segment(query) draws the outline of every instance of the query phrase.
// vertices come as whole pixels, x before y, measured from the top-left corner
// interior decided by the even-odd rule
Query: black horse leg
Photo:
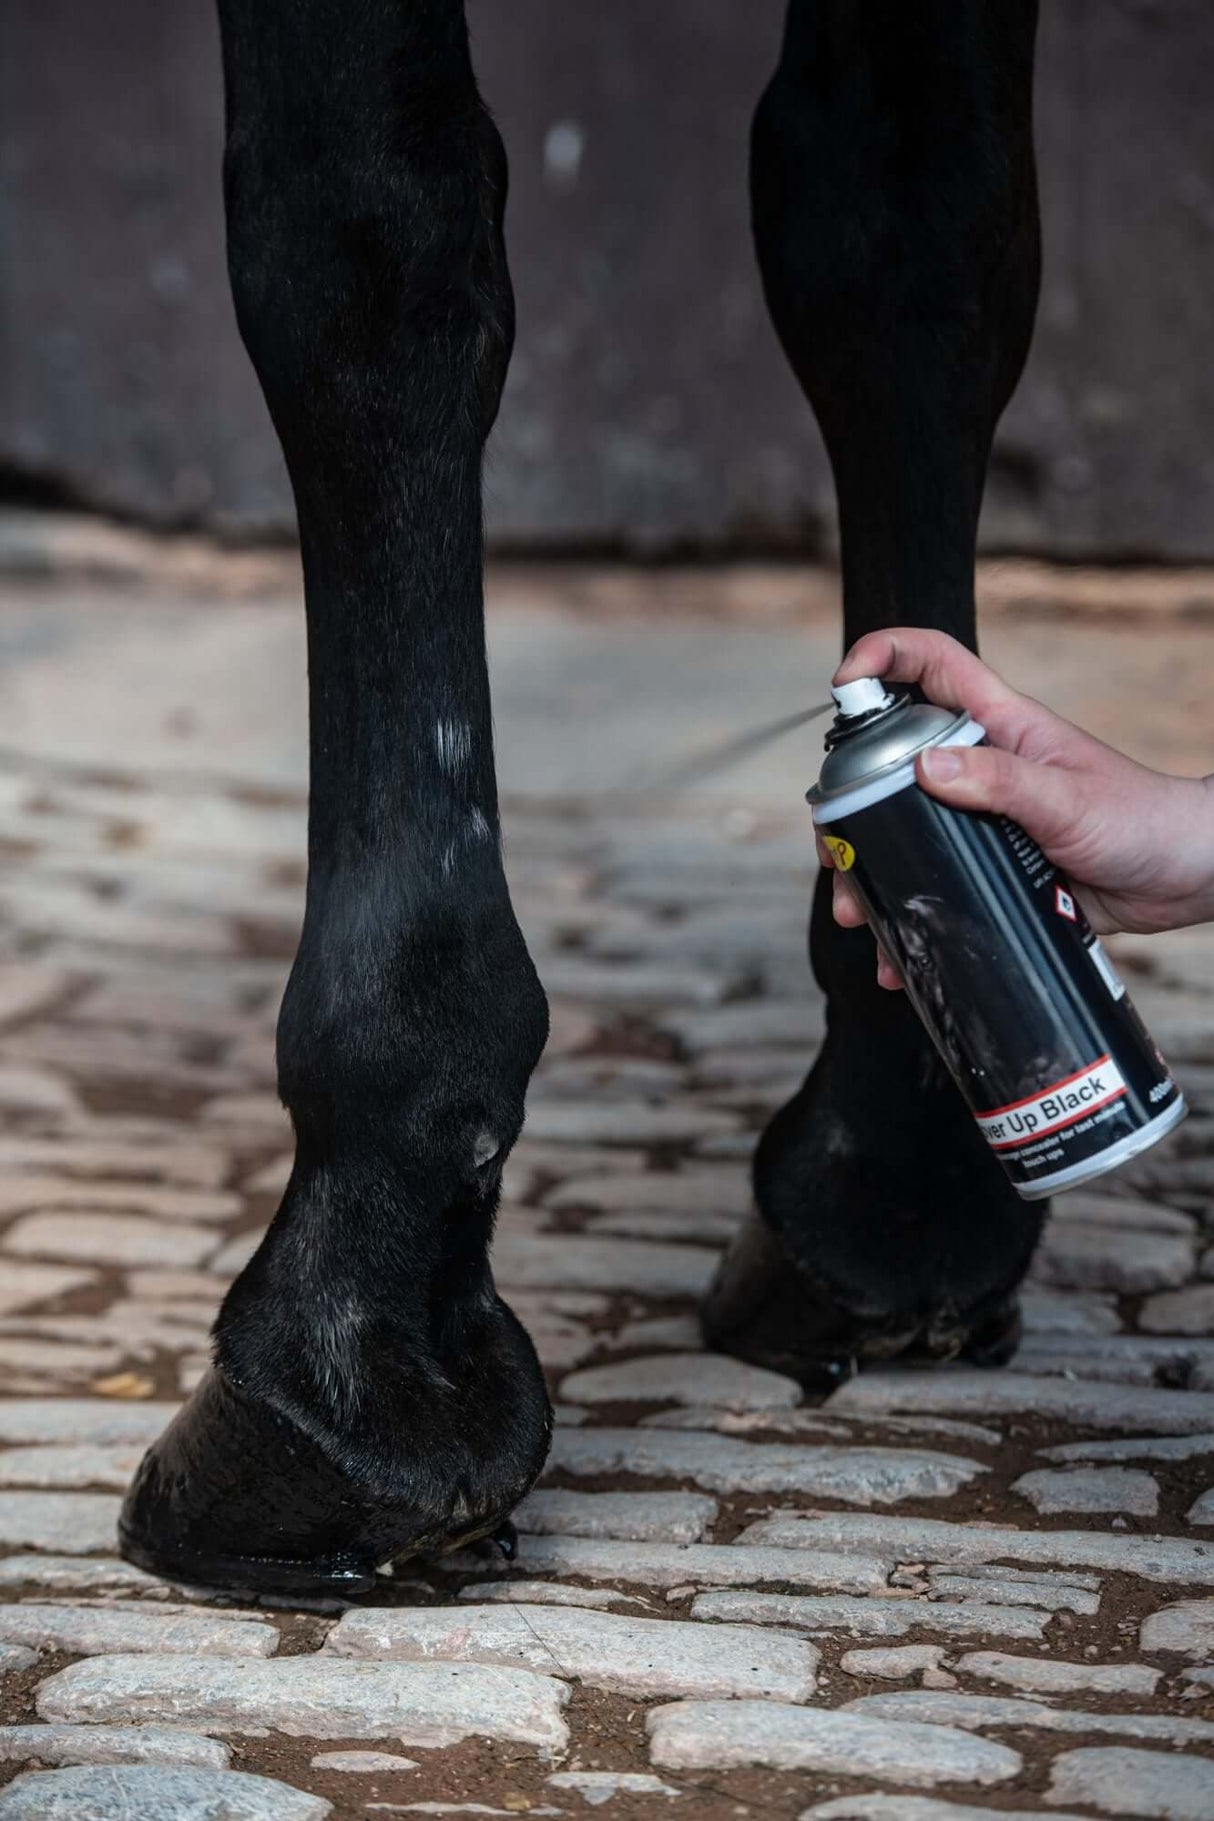
[[[193,1581],[278,1590],[367,1587],[386,1558],[495,1532],[536,1475],[546,1452],[550,1409],[533,1347],[495,1292],[486,1257],[503,1162],[521,1126],[524,1090],[546,1036],[546,1004],[511,909],[501,863],[482,619],[480,463],[510,354],[513,309],[501,231],[506,179],[503,148],[475,88],[461,0],[371,0],[352,11],[342,0],[221,0],[227,99],[226,193],[230,268],[240,325],[284,449],[296,497],[305,568],[311,715],[309,874],[305,926],[278,1025],[279,1082],[298,1140],[294,1170],[269,1235],[226,1299],[217,1323],[215,1367],[143,1465],[122,1517],[124,1551],[148,1568]]]
[[[754,118],[751,171],[755,239],[769,306],[787,356],[815,411],[834,467],[840,517],[846,642],[875,627],[899,623],[936,626],[971,644],[975,641],[973,578],[977,522],[993,431],[1027,356],[1038,290],[1039,252],[1031,115],[1035,7],[1031,0],[921,0],[791,0],[780,62]],[[1013,1194],[905,1001],[876,987],[871,936],[834,926],[827,880],[819,880],[811,926],[812,967],[828,996],[828,1039],[802,1090],[773,1119],[758,1148],[755,1178],[759,1216],[728,1256],[705,1308],[707,1334],[721,1348],[828,1383],[859,1359],[913,1350],[1001,1360],[1016,1344],[1015,1289],[1028,1264],[1043,1216]]]

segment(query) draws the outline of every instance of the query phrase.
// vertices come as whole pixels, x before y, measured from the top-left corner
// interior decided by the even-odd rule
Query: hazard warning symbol
[[[1073,923],[1077,921],[1077,910],[1075,902],[1071,894],[1060,885],[1055,887],[1055,908],[1057,913]]]

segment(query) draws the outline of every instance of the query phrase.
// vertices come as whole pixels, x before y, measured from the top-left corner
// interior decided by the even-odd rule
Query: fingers
[[[877,979],[879,987],[891,991],[899,991],[903,989],[903,981],[898,971],[884,950],[878,944],[877,951]]]
[[[931,702],[969,711],[996,737],[1007,743],[1010,724],[1038,706],[1015,692],[971,651],[943,633],[923,628],[895,628],[866,634],[848,653],[832,680],[838,684],[864,675],[919,685]]]
[[[836,923],[845,928],[857,928],[863,926],[867,920],[858,899],[846,881],[845,875],[836,870],[833,874],[832,885],[832,912]]]
[[[1042,848],[1056,853],[1075,843],[1086,806],[1083,780],[1074,773],[1030,761],[995,747],[952,748],[937,746],[918,755],[917,776],[925,791],[958,809],[1004,815],[1019,823]]]
[[[845,875],[836,869],[832,873],[832,911],[835,922],[844,928],[858,928],[866,925],[867,919],[858,899],[847,882]],[[889,990],[902,990],[903,983],[900,975],[884,950],[877,944],[877,978],[879,986]]]
[[[832,913],[835,921],[844,928],[860,928],[867,920],[858,900],[844,874],[838,870],[834,855],[827,846],[821,835],[815,831],[817,851],[821,866],[832,874]]]
[[[836,923],[845,928],[860,928],[867,920],[859,902],[846,879],[846,875],[838,870],[834,856],[820,833],[815,829],[816,848],[820,865],[832,875],[832,914]]]

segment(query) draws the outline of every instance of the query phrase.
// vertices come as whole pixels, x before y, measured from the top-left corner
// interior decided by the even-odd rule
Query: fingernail
[[[923,770],[928,778],[937,782],[946,782],[957,777],[962,772],[963,762],[961,755],[953,749],[934,747],[924,751],[921,761]]]

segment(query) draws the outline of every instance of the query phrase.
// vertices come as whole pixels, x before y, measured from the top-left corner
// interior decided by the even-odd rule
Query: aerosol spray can
[[[1177,1125],[1187,1111],[1182,1096],[1065,880],[1021,828],[1005,817],[953,810],[926,794],[915,781],[914,757],[927,747],[985,744],[984,729],[967,715],[919,702],[871,677],[834,688],[838,714],[826,738],[827,754],[818,783],[808,794],[817,828],[858,896],[877,938],[900,971],[907,992],[980,1126],[1021,1196],[1032,1200],[1088,1181],[1143,1153]]]

